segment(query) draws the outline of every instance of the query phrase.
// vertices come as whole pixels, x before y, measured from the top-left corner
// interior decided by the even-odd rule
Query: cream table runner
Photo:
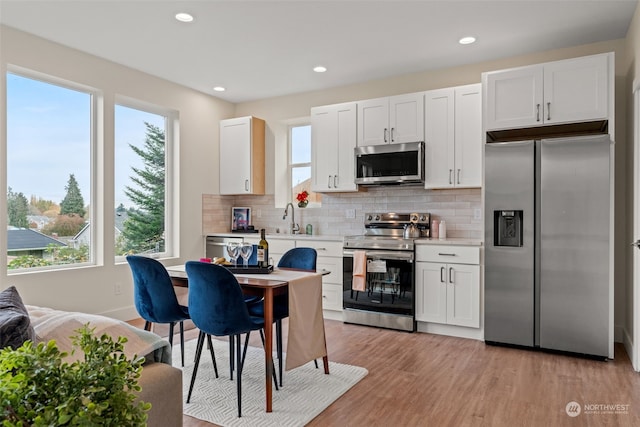
[[[236,277],[262,278],[261,279],[284,281],[288,281],[289,309],[289,327],[287,343],[285,370],[290,370],[303,365],[308,362],[323,357],[327,355],[322,304],[322,275],[318,273],[290,270],[275,269],[270,275],[244,275],[237,272]]]

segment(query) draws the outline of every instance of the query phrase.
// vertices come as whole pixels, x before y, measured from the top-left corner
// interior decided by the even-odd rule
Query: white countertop
[[[308,240],[341,241],[343,240],[343,236],[339,235],[317,235],[297,234],[293,235],[291,234],[277,233],[275,234],[267,234],[266,236],[267,240],[273,239],[290,240]],[[209,233],[204,236],[232,237],[253,238],[260,238],[260,233],[241,233],[221,232],[219,233]]]
[[[481,240],[466,238],[453,238],[445,239],[441,240],[436,238],[420,238],[415,240],[415,245],[447,245],[470,246],[481,246],[484,244]]]
[[[415,244],[420,245],[449,245],[472,246],[482,246],[483,242],[477,239],[463,238],[451,238],[442,240],[438,239],[424,238],[419,238],[415,240]],[[339,235],[314,235],[298,234],[294,235],[290,234],[267,234],[266,236],[267,240],[273,239],[288,240],[301,240],[338,241],[342,243],[344,236]],[[209,233],[205,236],[233,237],[252,238],[259,238],[260,237],[259,233],[240,233],[222,232],[220,233]]]

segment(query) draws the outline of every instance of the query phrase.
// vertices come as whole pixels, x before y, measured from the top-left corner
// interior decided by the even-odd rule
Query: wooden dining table
[[[321,279],[321,274],[319,273],[289,269],[276,269],[272,274],[234,274],[245,295],[263,296],[265,328],[265,374],[266,412],[272,412],[272,379],[274,367],[273,360],[273,309],[274,295],[289,294],[290,305],[289,334],[287,353],[291,353],[291,345],[297,343],[309,343],[309,338],[305,336],[309,331],[313,331],[315,337],[311,337],[315,342],[316,353],[305,352],[306,349],[294,349],[307,353],[297,357],[297,362],[311,361],[323,357],[324,373],[329,375],[329,368],[324,331],[324,325],[322,319],[318,319],[317,313],[319,308],[321,317],[322,312]],[[309,312],[316,312],[315,319],[308,319],[316,325],[298,327],[295,322],[304,323],[306,319],[304,313],[293,313],[297,304],[291,304],[291,291],[296,293],[300,279],[310,281],[315,287],[320,286],[320,293],[316,288],[314,294],[319,296],[319,301],[308,301],[310,308]],[[174,285],[180,287],[188,287],[188,278],[184,265],[166,267]],[[304,299],[303,295],[296,300]],[[292,332],[296,337],[291,339]]]

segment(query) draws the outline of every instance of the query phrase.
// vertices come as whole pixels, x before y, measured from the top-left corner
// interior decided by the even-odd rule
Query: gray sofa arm
[[[138,382],[142,389],[139,394],[139,398],[146,402],[152,403],[152,407],[148,413],[148,427],[181,427],[183,424],[183,404],[182,381],[182,371],[165,363],[149,363],[144,365]]]

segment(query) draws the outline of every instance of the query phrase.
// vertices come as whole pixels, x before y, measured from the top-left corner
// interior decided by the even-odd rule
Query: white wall
[[[218,164],[218,124],[221,119],[233,117],[236,106],[215,98],[113,63],[64,47],[7,27],[1,26],[0,31],[0,70],[2,77],[0,88],[0,109],[4,109],[5,102],[4,95],[6,69],[9,64],[37,71],[99,89],[104,93],[104,129],[101,134],[105,148],[100,163],[106,178],[95,197],[104,198],[104,203],[96,202],[105,218],[103,230],[113,230],[114,188],[110,177],[113,172],[113,104],[115,95],[123,95],[179,112],[180,123],[179,138],[179,247],[180,259],[167,260],[167,264],[181,262],[199,257],[202,250],[201,202],[203,193],[218,192],[218,175],[214,166]],[[2,274],[0,289],[15,283],[26,304],[52,306],[56,308],[106,314],[123,319],[138,317],[133,306],[131,275],[127,263],[115,265],[113,261],[113,232],[103,234],[106,240],[106,249],[98,251],[103,255],[104,262],[95,267],[13,275]],[[1,215],[0,223],[0,247],[6,248],[6,215]],[[0,139],[0,162],[4,163],[6,152],[6,132],[2,131]],[[121,282],[122,295],[114,295],[114,282]],[[6,188],[6,173],[1,173],[0,188]],[[1,122],[0,129],[6,129],[6,123]],[[2,203],[0,212],[6,212],[6,208]],[[7,257],[0,257],[3,266]],[[5,118],[4,111],[0,111],[0,117]]]
[[[639,231],[633,229],[634,213],[635,186],[633,169],[635,154],[639,148],[633,145],[634,125],[634,119],[638,114],[633,107],[633,90],[640,85],[640,5],[636,10],[626,37],[626,61],[622,72],[626,74],[626,82],[623,87],[627,101],[626,130],[629,142],[627,146],[626,157],[627,173],[627,223],[627,230],[622,241],[628,243],[638,238]],[[626,259],[627,281],[625,291],[625,304],[627,315],[625,325],[624,343],[637,371],[640,367],[637,365],[640,343],[634,341],[634,332],[636,336],[638,324],[634,324],[634,309],[638,318],[639,307],[637,306],[638,298],[637,291],[634,287],[633,264],[633,256],[636,249],[627,245]]]

